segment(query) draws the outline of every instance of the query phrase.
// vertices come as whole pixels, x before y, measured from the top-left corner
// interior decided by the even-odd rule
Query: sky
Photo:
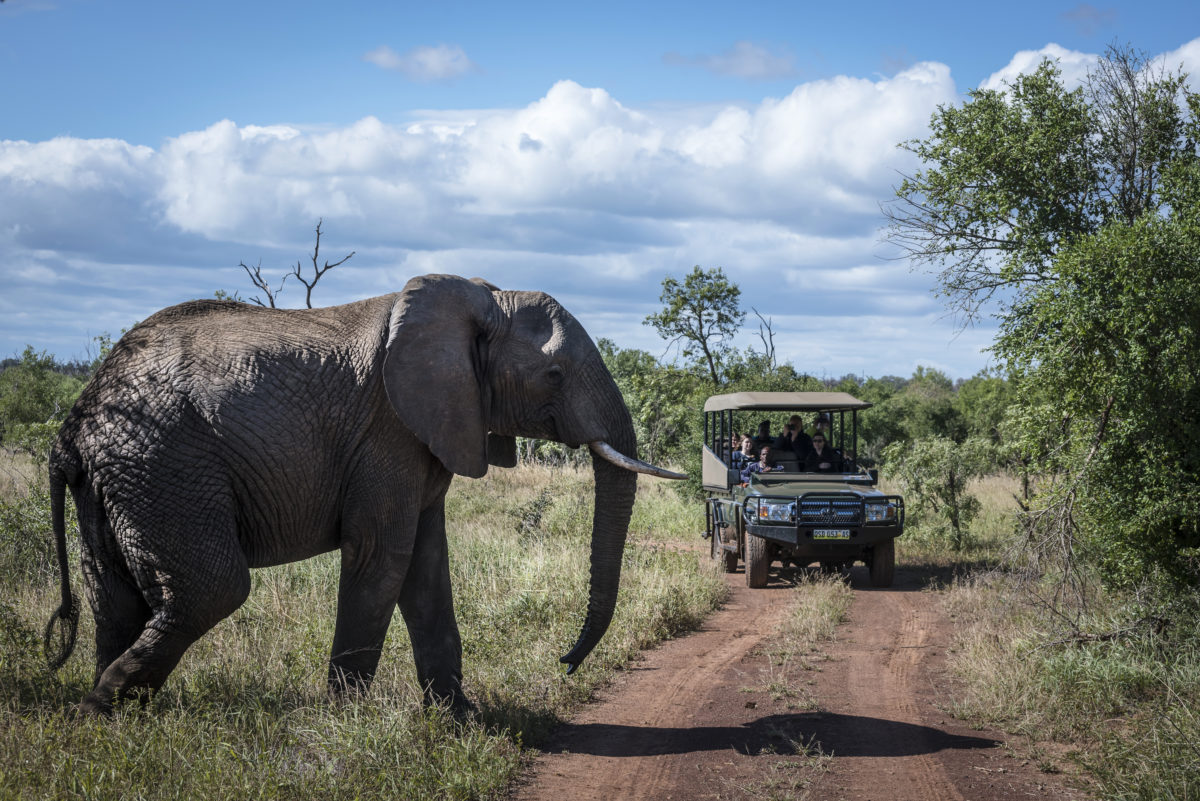
[[[483,277],[503,288],[546,290],[577,316],[593,337],[675,358],[644,318],[659,309],[662,279],[718,266],[740,287],[748,321],[735,346],[760,346],[757,314],[770,321],[778,358],[818,377],[909,375],[921,364],[964,379],[989,366],[994,319],[966,327],[949,315],[931,275],[906,263],[883,239],[881,206],[916,165],[896,144],[924,136],[937,106],[962,102],[974,87],[996,87],[1052,56],[1075,84],[1109,43],[1127,44],[1200,76],[1200,4],[1193,1],[949,3],[527,3],[100,2],[96,0],[5,0],[0,12],[0,359],[31,345],[68,359],[94,356],[96,335],[114,335],[167,305],[224,292],[256,294],[239,263],[259,265],[275,286],[298,260],[308,264],[317,220],[322,221],[321,260],[355,256],[323,277],[314,295],[319,306],[399,291],[413,275],[436,272]],[[292,282],[279,295],[280,306],[302,307],[305,293]]]

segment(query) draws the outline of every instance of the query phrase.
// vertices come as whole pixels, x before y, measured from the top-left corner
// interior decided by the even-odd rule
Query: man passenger
[[[793,415],[785,425],[783,433],[773,441],[772,447],[774,452],[791,452],[799,461],[803,462],[812,446],[812,440],[803,430],[801,416]]]
[[[741,477],[742,483],[749,483],[751,474],[756,473],[774,472],[783,469],[779,466],[774,465],[771,455],[771,447],[768,445],[763,445],[759,451],[760,455],[759,461],[751,463],[742,470]]]
[[[770,433],[770,420],[764,420],[760,422],[757,430],[757,434],[754,440],[755,449],[755,453],[759,453],[762,447],[772,445],[774,441]]]

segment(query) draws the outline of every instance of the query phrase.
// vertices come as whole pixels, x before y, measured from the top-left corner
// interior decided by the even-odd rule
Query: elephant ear
[[[487,341],[500,312],[490,290],[484,285],[455,276],[431,275],[412,278],[400,293],[392,309],[383,375],[388,399],[403,424],[413,432],[452,473],[477,478],[485,475],[488,467],[488,418],[492,401],[486,378]]]

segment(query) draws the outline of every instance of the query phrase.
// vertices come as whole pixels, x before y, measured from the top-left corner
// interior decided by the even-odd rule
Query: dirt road
[[[786,577],[773,572],[770,588],[748,591],[741,574],[730,575],[731,600],[696,633],[664,644],[634,665],[600,699],[559,730],[514,796],[518,801],[712,799],[824,799],[908,801],[991,801],[1007,799],[1082,797],[1004,747],[1002,734],[972,730],[938,710],[945,703],[944,650],[950,645],[951,623],[940,611],[939,593],[923,589],[927,577],[901,567],[891,590],[871,590],[862,567],[851,573],[855,596],[848,618],[813,670],[779,668],[762,652],[796,598]]]

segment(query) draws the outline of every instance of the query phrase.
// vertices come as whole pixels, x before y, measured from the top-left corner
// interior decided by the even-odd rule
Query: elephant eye
[[[546,379],[549,384],[556,387],[561,385],[565,379],[565,371],[559,365],[554,365],[549,368],[546,373]]]

